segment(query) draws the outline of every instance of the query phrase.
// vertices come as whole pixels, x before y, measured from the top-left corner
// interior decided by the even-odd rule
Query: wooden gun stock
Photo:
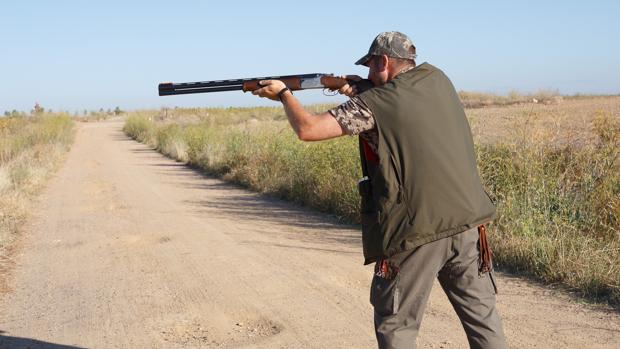
[[[367,79],[363,79],[359,81],[354,81],[354,80],[337,77],[331,76],[325,76],[321,78],[321,81],[326,88],[332,90],[338,90],[346,84],[353,85],[357,86],[358,90],[358,94],[362,92],[375,86],[371,83],[371,81]]]

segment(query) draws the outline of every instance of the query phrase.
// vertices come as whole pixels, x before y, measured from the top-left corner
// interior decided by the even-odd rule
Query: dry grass
[[[0,118],[0,257],[4,257],[8,247],[24,223],[32,197],[39,190],[56,167],[62,155],[66,153],[73,139],[73,123],[70,117],[64,114],[45,114],[34,117],[16,117]]]
[[[503,106],[527,104],[544,104],[544,105],[561,103],[564,99],[564,97],[560,95],[558,91],[548,90],[541,90],[537,92],[525,95],[515,91],[510,92],[506,96],[486,93],[459,91],[459,96],[464,107],[469,108],[480,108],[492,106]]]
[[[516,270],[547,282],[563,284],[590,298],[620,305],[620,164],[619,158],[620,132],[620,97],[602,98],[571,98],[548,103],[509,104],[509,106],[467,110],[475,137],[481,175],[498,208],[498,218],[492,227],[492,237],[496,252],[496,260],[502,268]],[[154,111],[144,111],[130,116],[124,130],[134,138],[152,145],[165,154],[259,191],[282,196],[335,214],[349,220],[356,221],[358,200],[356,182],[360,175],[355,138],[348,137],[326,142],[305,144],[298,141],[285,120],[282,108],[233,108]],[[316,110],[325,110],[326,106],[318,106]]]
[[[521,141],[525,138],[531,138],[546,143],[552,142],[565,144],[570,143],[584,144],[595,142],[598,136],[593,127],[592,121],[600,115],[617,118],[620,114],[620,97],[593,98],[565,98],[560,104],[531,104],[512,105],[504,107],[495,106],[491,107],[471,109],[466,110],[475,140],[482,143],[507,143],[514,144]]]

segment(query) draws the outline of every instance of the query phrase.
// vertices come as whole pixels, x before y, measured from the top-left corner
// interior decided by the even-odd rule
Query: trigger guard
[[[328,88],[324,88],[323,91],[323,95],[326,96],[335,96],[339,93],[335,90],[333,91],[329,90]],[[331,91],[331,92],[328,93],[327,91]]]

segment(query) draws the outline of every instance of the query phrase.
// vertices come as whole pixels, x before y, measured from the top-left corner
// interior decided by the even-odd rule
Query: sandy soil
[[[578,99],[566,99],[560,103],[546,105],[532,103],[508,106],[494,106],[483,108],[466,109],[474,137],[478,141],[484,143],[509,142],[507,143],[521,142],[525,139],[542,139],[546,145],[551,142],[561,144],[583,144],[598,138],[594,129],[593,121],[601,117],[609,117],[619,122],[620,118],[620,96],[612,96],[610,97],[598,97]]]
[[[375,348],[368,288],[373,268],[362,265],[359,231],[339,224],[329,217],[273,199],[266,198],[200,174],[129,139],[121,133],[122,121],[82,124],[67,161],[42,196],[14,255],[9,287],[0,300],[0,348]],[[562,294],[514,277],[499,275],[499,303],[510,348],[617,348],[620,341],[620,315],[616,312],[581,304]],[[466,348],[466,340],[457,318],[439,287],[435,285],[418,341],[421,348]]]

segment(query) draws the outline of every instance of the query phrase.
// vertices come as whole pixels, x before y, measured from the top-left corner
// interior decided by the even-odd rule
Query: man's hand
[[[358,89],[356,85],[354,84],[352,85],[346,84],[338,90],[339,93],[345,95],[349,97],[352,97],[358,94]],[[345,75],[347,76],[342,76],[340,77],[348,80],[352,80],[356,82],[360,81],[363,79],[359,76],[355,75]]]
[[[287,86],[282,81],[278,80],[263,80],[259,81],[259,85],[263,86],[262,88],[252,91],[252,94],[257,95],[264,98],[268,98],[275,101],[279,101],[278,93]]]

